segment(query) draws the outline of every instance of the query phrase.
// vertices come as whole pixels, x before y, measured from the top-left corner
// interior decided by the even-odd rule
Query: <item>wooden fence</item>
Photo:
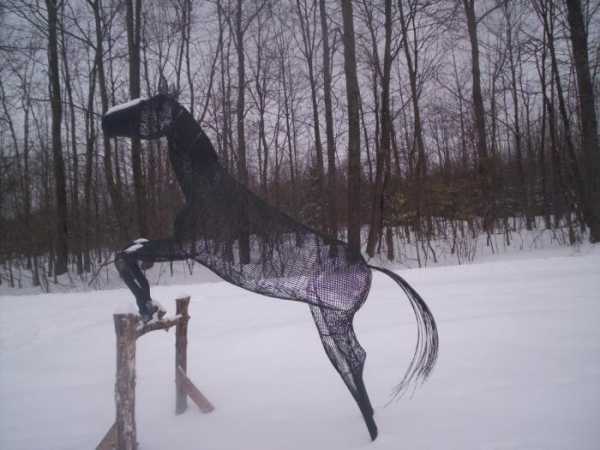
[[[203,413],[209,413],[215,409],[207,398],[199,391],[187,375],[187,333],[189,318],[188,309],[190,297],[176,298],[176,316],[172,318],[160,317],[162,318],[144,324],[138,315],[132,314],[117,314],[113,315],[116,335],[116,362],[117,366],[115,388],[116,419],[95,450],[138,450],[135,416],[136,345],[137,339],[150,332],[160,330],[168,331],[171,327],[175,326],[175,414],[181,414],[186,411],[188,397],[198,406]]]

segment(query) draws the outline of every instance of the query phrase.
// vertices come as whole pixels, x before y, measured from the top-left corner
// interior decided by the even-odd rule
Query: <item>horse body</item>
[[[160,95],[151,99],[132,103],[130,107],[118,108],[104,117],[103,126],[108,135],[133,136],[155,138],[166,135],[169,143],[169,158],[185,198],[184,208],[177,214],[172,238],[152,241],[138,240],[117,255],[116,264],[120,274],[135,296],[142,316],[152,317],[149,285],[138,262],[172,261],[192,258],[208,268],[227,281],[250,291],[276,298],[308,303],[327,355],[358,404],[372,439],[376,438],[377,430],[370,401],[362,377],[366,354],[356,338],[352,324],[355,313],[365,301],[371,284],[371,269],[361,255],[351,251],[345,242],[322,234],[301,224],[264,201],[238,182],[221,166],[214,148],[200,126],[184,108],[168,96]],[[395,274],[376,268],[391,275],[407,293],[421,328],[413,361],[401,384],[427,377],[435,362],[437,351],[437,333],[432,316],[424,302],[408,284]]]
[[[182,248],[189,248],[191,257],[232,283],[254,292],[278,298],[299,301],[322,307],[346,311],[356,311],[367,296],[370,283],[370,271],[360,253],[351,259],[346,242],[321,234],[301,224],[263,200],[238,182],[219,164],[216,152],[202,129],[187,111],[182,108],[172,130],[168,135],[170,161],[176,169],[176,175],[186,197],[186,204],[177,217],[174,238]],[[249,260],[244,261],[240,251],[239,237],[246,225],[250,239]],[[248,220],[244,222],[239,214],[243,209]]]

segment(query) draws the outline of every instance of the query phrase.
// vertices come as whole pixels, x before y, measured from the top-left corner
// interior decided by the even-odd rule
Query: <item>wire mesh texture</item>
[[[150,295],[150,287],[140,265],[158,262],[192,259],[202,264],[228,282],[253,292],[280,299],[303,302],[308,304],[327,355],[357,403],[373,441],[377,436],[377,427],[373,418],[373,410],[363,382],[363,370],[366,354],[356,338],[353,327],[354,315],[366,299],[371,285],[371,268],[381,271],[392,277],[404,290],[416,315],[418,328],[417,341],[412,361],[397,389],[398,394],[410,384],[425,381],[437,360],[438,340],[436,325],[430,310],[416,291],[398,275],[385,269],[368,265],[360,253],[353,252],[345,242],[318,232],[300,223],[266,202],[240,183],[222,166],[211,142],[193,116],[170,95],[164,92],[150,98],[134,100],[111,108],[104,116],[102,125],[107,137],[137,137],[145,140],[167,136],[169,159],[186,202],[176,216],[172,236],[158,240],[137,239],[117,254],[116,265],[122,278],[135,295],[143,320],[150,320],[155,312]]]

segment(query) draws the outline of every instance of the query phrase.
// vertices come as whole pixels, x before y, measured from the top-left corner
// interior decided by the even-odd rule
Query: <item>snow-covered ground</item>
[[[325,356],[307,306],[261,297],[224,283],[153,287],[153,295],[173,313],[173,298],[183,293],[192,295],[188,374],[217,408],[206,416],[192,406],[183,416],[174,416],[174,333],[154,332],[138,340],[137,383],[137,421],[140,450],[188,449],[227,450],[248,449],[275,450],[340,449],[575,450],[600,449],[600,247],[584,246],[578,250],[536,251],[524,257],[503,257],[477,264],[400,271],[426,299],[437,319],[440,336],[440,361],[430,380],[410,396],[386,406],[392,389],[409,363],[415,340],[415,321],[401,290],[386,276],[375,273],[371,295],[354,321],[358,336],[368,355],[364,378],[374,404],[380,435],[372,444],[355,403]],[[134,303],[129,291],[119,290],[0,297],[0,450],[94,449],[114,419],[115,346],[112,313]]]

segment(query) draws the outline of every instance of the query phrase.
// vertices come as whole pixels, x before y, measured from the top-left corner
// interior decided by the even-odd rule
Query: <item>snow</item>
[[[371,293],[355,320],[356,334],[368,353],[364,378],[374,405],[380,436],[372,444],[355,403],[326,357],[306,305],[260,297],[223,282],[153,287],[152,293],[174,315],[174,298],[184,290],[191,295],[189,331],[188,375],[217,408],[212,414],[202,414],[191,404],[186,414],[174,416],[174,333],[154,332],[139,338],[137,349],[137,428],[140,450],[186,449],[232,450],[242,448],[273,450],[340,449],[549,450],[596,450],[600,441],[600,246],[587,246],[574,253],[543,251],[530,253],[527,258],[498,258],[484,263],[399,271],[425,297],[437,320],[440,334],[440,358],[431,378],[412,395],[386,406],[393,388],[410,361],[417,331],[409,304],[395,282],[375,272]],[[0,448],[14,450],[95,448],[114,420],[115,345],[112,312],[135,301],[126,289],[117,290],[0,297]]]
[[[143,248],[143,245],[141,244],[134,244],[123,250],[127,253],[131,253],[141,248]]]
[[[141,102],[146,100],[146,98],[141,97],[139,98],[133,99],[127,102],[115,105],[107,110],[105,115],[107,115],[135,106]]]
[[[158,307],[158,309],[162,311],[166,311],[166,309],[161,302],[157,301],[159,300],[152,299],[152,304],[157,307]],[[175,297],[178,298],[182,298],[180,297]]]

